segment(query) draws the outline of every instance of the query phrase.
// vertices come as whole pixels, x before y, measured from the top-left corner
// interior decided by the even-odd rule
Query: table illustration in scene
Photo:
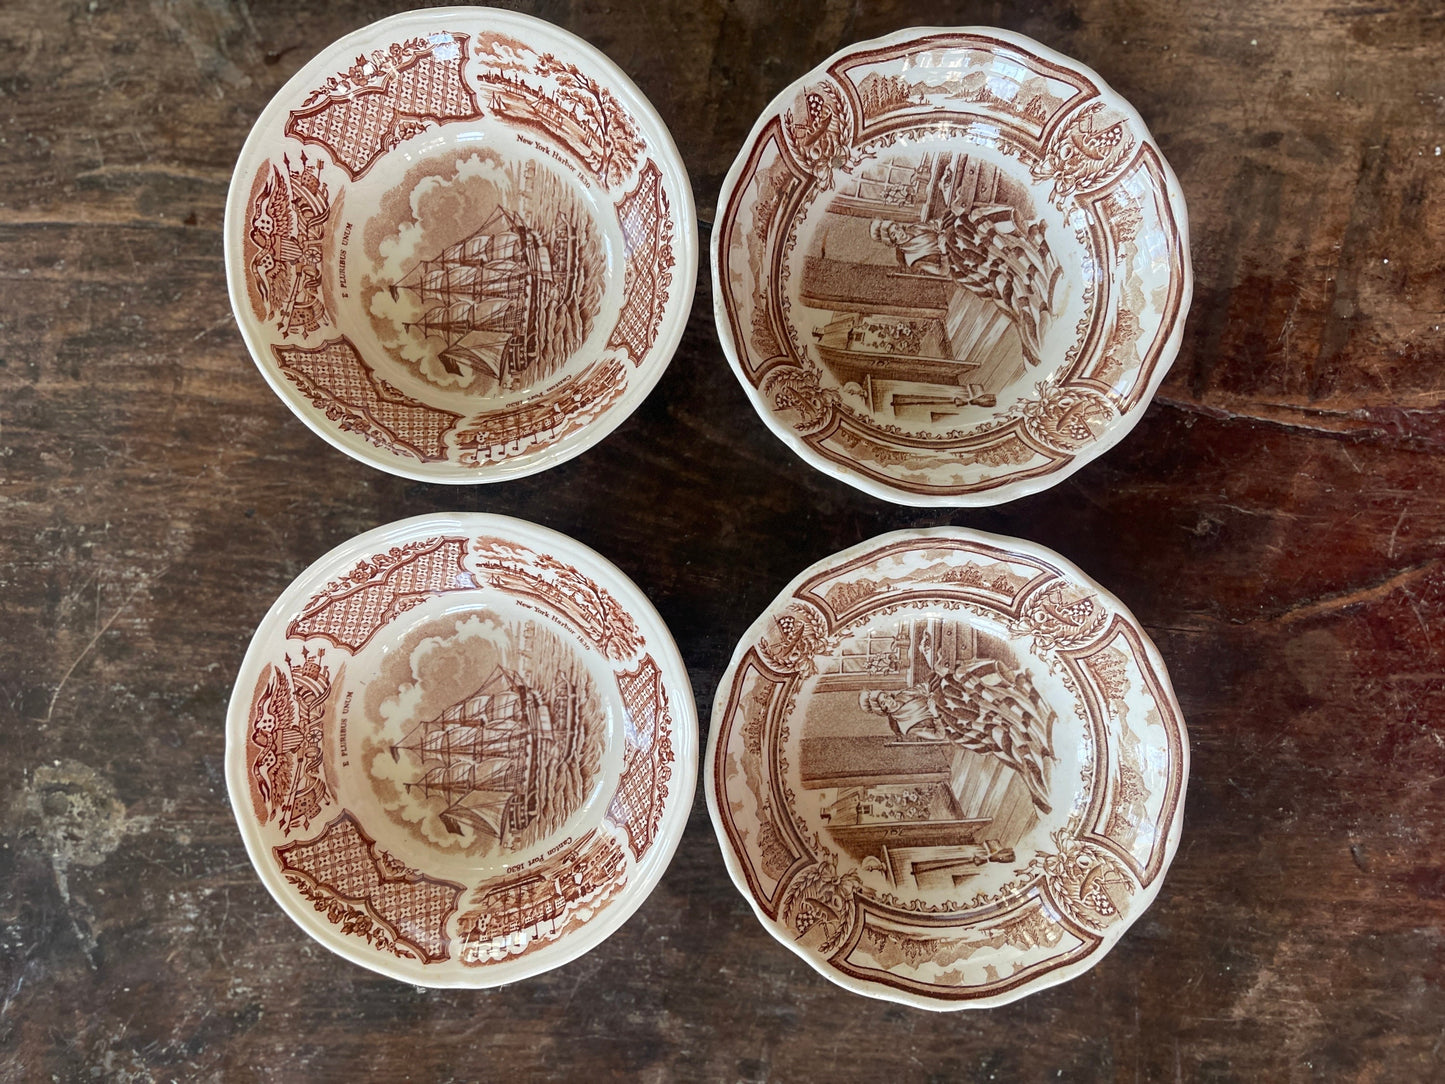
[[[716,696],[706,772],[710,812],[733,879],[771,933],[829,978],[854,991],[931,1010],[997,1006],[1071,978],[1094,966],[1152,901],[1179,840],[1189,754],[1184,722],[1159,655],[1127,610],[1055,554],[1021,541],[952,528],[889,534],[825,559],[798,576],[743,636]]]

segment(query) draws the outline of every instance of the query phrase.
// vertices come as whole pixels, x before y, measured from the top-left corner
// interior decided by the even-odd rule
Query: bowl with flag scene
[[[923,28],[847,47],[783,91],[759,118],[722,186],[711,250],[716,327],[733,369],[767,427],[811,465],[883,499],[914,505],[988,505],[1053,486],[1113,445],[1136,424],[1178,351],[1192,290],[1185,204],[1177,181],[1137,112],[1088,68],[1021,35],[989,28]]]
[[[360,965],[418,986],[494,987],[555,968],[588,951],[620,927],[648,896],[672,858],[690,809],[696,775],[696,717],[686,671],[666,627],[641,591],[607,560],[567,536],[518,520],[474,512],[410,518],[360,535],[321,558],[290,585],[263,619],[241,666],[227,717],[226,777],[232,804],[252,864],[285,913],[326,948]]]
[[[656,384],[680,339],[696,282],[696,219],[687,174],[663,121],[625,74],[594,47],[550,24],[515,12],[460,6],[400,14],[363,28],[328,47],[287,82],[259,117],[235,165],[224,230],[230,301],[245,342],[267,382],[298,417],[338,449],[381,470],[420,480],[449,483],[489,482],[531,474],[580,454],[622,423]]]
[[[1123,605],[1060,556],[1031,543],[950,527],[887,534],[819,562],[790,583],[744,635],[718,688],[704,768],[708,808],[731,876],[768,931],[831,981],[857,993],[935,1010],[996,1006],[1072,978],[1098,963],[1154,899],[1179,842],[1189,754],[1186,730],[1159,651]]]

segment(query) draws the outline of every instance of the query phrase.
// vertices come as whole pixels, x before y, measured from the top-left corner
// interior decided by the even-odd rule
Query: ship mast
[[[556,287],[551,248],[520,214],[499,206],[474,233],[447,247],[435,258],[422,260],[388,290],[396,300],[403,289],[413,293],[424,307],[422,315],[404,326],[445,342],[436,357],[446,371],[459,376],[463,370],[487,372],[506,389],[516,384],[541,358],[545,302]],[[564,251],[568,273],[575,273],[575,238]]]
[[[551,739],[552,719],[545,701],[516,673],[498,666],[482,686],[432,719],[420,722],[389,750],[398,763],[404,751],[428,766],[420,778],[406,784],[407,792],[417,791],[425,798],[440,797],[448,803],[438,816],[448,831],[462,836],[466,826],[502,841],[525,830],[541,811],[541,797],[548,782],[541,741]]]

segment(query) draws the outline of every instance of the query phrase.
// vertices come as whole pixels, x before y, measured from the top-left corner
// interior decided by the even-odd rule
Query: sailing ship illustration
[[[546,814],[556,772],[577,754],[579,697],[576,685],[558,674],[551,698],[545,698],[517,672],[498,665],[477,690],[432,718],[418,724],[389,749],[399,763],[404,752],[421,761],[424,771],[420,778],[406,784],[407,793],[446,802],[437,819],[454,835],[465,835],[469,830],[484,839],[493,839],[505,846],[516,846],[529,827]]]
[[[422,259],[388,289],[394,301],[406,290],[423,306],[421,316],[403,326],[441,344],[435,355],[440,365],[452,375],[487,373],[502,390],[513,390],[550,375],[567,359],[560,345],[568,339],[576,302],[581,293],[580,227],[570,212],[555,208],[550,225],[542,227],[519,212],[499,205],[477,230],[429,259]]]

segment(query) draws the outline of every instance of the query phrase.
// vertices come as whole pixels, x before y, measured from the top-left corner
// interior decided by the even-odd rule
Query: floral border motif
[[[1061,830],[1052,834],[1056,851],[1037,854],[1029,869],[1039,871],[1052,899],[1074,923],[1096,933],[1103,931],[1121,919],[1120,908],[1136,891],[1134,880],[1119,861],[1101,847]]]
[[[469,34],[439,31],[374,50],[309,93],[300,109],[290,111],[284,134],[323,147],[354,182],[364,176],[384,152],[442,121],[477,118],[482,114],[462,74]]]
[[[343,934],[360,937],[377,949],[427,964],[448,960],[450,940],[445,931],[449,916],[456,910],[465,885],[424,875],[380,849],[349,811],[343,810],[316,838],[275,847],[273,851],[287,881]]]
[[[779,913],[801,940],[816,932],[822,937],[816,950],[826,957],[848,940],[857,923],[859,908],[857,897],[863,886],[857,874],[852,871],[840,874],[833,856],[824,851],[824,856],[800,870],[788,881],[781,900]]]
[[[1082,647],[1098,636],[1108,624],[1111,615],[1096,594],[1061,580],[1057,580],[1032,594],[1026,603],[1020,618],[1011,625],[1016,634],[1032,637],[1036,649],[1043,653]]]
[[[1036,398],[1021,401],[1018,412],[1029,435],[1049,448],[1072,453],[1098,438],[1118,416],[1118,411],[1106,397],[1092,389],[1051,382],[1041,382],[1036,387]]]
[[[828,620],[811,605],[796,604],[774,619],[771,634],[757,645],[759,657],[776,671],[780,673],[810,676],[815,670],[814,658],[822,649],[829,633]]]
[[[1096,100],[1082,107],[1057,129],[1047,144],[1044,156],[1036,162],[1031,171],[1035,180],[1053,182],[1050,199],[1062,211],[1069,199],[1085,191],[1099,188],[1120,175],[1127,166],[1138,142],[1125,117],[1105,107],[1104,103]],[[1101,121],[1114,122],[1101,130],[1098,126]]]
[[[835,390],[821,388],[819,375],[815,370],[795,365],[782,365],[769,370],[759,387],[778,413],[794,413],[798,420],[793,423],[793,429],[805,436],[811,436],[833,427],[842,400]]]
[[[782,128],[787,147],[793,157],[822,189],[830,189],[833,183],[833,170],[848,150],[853,128],[850,112],[836,84],[824,78],[801,91],[782,115]]]
[[[392,618],[426,601],[433,594],[471,588],[477,585],[463,563],[468,547],[467,539],[439,537],[407,543],[359,561],[348,573],[331,582],[307,602],[299,615],[288,624],[285,635],[292,640],[318,636],[355,654]]]

